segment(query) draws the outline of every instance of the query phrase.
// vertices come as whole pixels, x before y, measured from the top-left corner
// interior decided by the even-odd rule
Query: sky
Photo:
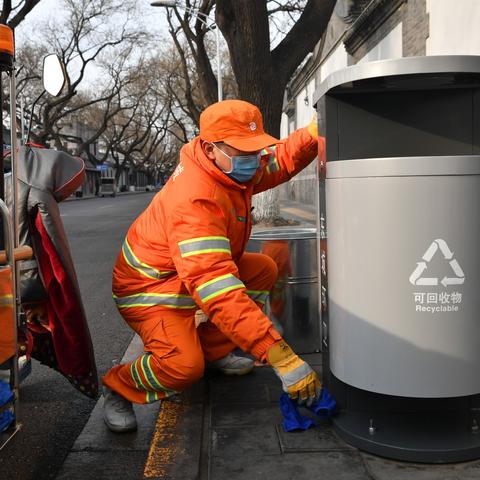
[[[32,10],[18,28],[16,33],[18,46],[21,46],[26,39],[30,38],[38,32],[38,26],[47,23],[50,18],[61,18],[62,14],[62,0],[41,0],[37,6]],[[165,19],[164,9],[152,7],[150,5],[151,0],[137,0],[140,12],[145,14],[141,20],[149,31],[160,34],[162,30],[165,32]]]
[[[65,13],[63,13],[62,0],[41,0],[37,6],[32,10],[16,30],[16,49],[21,48],[25,42],[41,37],[42,26],[53,20],[57,19],[61,20]],[[150,5],[151,0],[137,0],[137,4],[140,14],[138,21],[142,23],[147,31],[156,34],[160,37],[163,31],[164,36],[167,32],[166,27],[165,12],[163,8],[157,8]],[[87,68],[85,78],[80,89],[90,89],[95,88],[98,76],[98,68],[94,63],[90,63]],[[75,78],[75,67],[70,67],[69,71]]]

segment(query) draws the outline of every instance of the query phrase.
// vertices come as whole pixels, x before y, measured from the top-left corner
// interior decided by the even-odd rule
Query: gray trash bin
[[[279,275],[276,283],[270,293],[265,312],[275,322],[280,324],[284,337],[297,353],[310,353],[320,351],[321,344],[318,308],[317,238],[316,229],[307,227],[279,227],[267,229],[257,230],[252,233],[247,248],[249,252],[266,254],[274,260],[279,270]]]
[[[480,57],[446,57],[409,58],[359,65],[334,73],[323,82],[315,94],[322,132],[327,138],[327,164],[320,167],[320,218],[326,218],[328,237],[327,269],[321,280],[327,299],[324,315],[324,379],[337,398],[340,411],[334,422],[335,430],[346,440],[359,448],[394,458],[426,462],[444,462],[480,458],[480,324],[478,320],[480,308],[480,127]]]

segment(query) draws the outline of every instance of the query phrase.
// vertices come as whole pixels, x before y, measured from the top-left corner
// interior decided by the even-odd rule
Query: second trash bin
[[[255,253],[262,253],[271,257],[277,265],[279,272],[277,280],[269,296],[269,300],[266,306],[265,312],[275,323],[280,325],[283,332],[283,336],[297,353],[310,353],[320,351],[320,325],[318,307],[317,237],[317,229],[308,227],[277,227],[254,231],[249,240],[247,251]]]

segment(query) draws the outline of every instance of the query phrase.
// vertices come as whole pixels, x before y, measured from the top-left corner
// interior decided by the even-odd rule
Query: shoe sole
[[[137,425],[136,425],[129,427],[122,427],[113,425],[108,422],[106,418],[104,418],[104,422],[109,429],[111,431],[115,433],[127,433],[132,432],[137,430]]]

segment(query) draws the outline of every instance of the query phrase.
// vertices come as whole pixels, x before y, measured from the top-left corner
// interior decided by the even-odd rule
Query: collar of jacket
[[[181,149],[180,158],[182,162],[187,161],[191,161],[196,164],[210,176],[226,187],[238,190],[245,190],[252,187],[261,173],[261,168],[250,182],[243,184],[237,183],[220,170],[211,159],[206,156],[201,147],[201,139],[197,136]]]

